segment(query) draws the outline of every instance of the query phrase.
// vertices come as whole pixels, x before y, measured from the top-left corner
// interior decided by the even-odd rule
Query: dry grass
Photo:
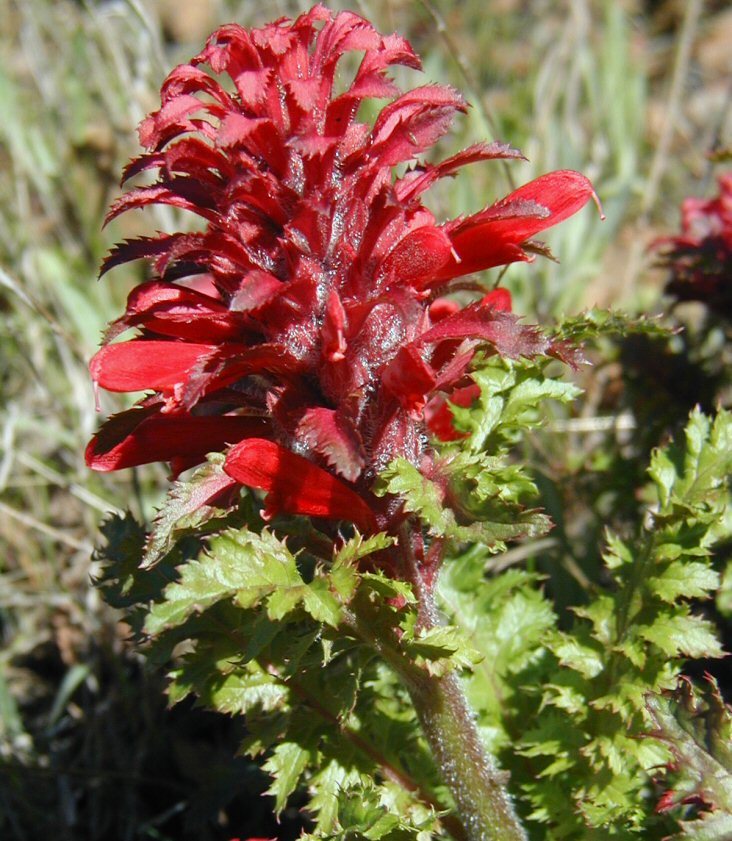
[[[159,498],[162,471],[154,468],[107,477],[89,474],[83,463],[84,446],[98,422],[86,366],[105,323],[119,312],[136,270],[122,270],[98,285],[97,267],[108,246],[122,233],[171,225],[170,213],[154,211],[102,234],[99,225],[123,164],[135,150],[135,126],[156,103],[156,91],[166,69],[194,52],[211,27],[228,19],[250,24],[306,8],[303,3],[112,0],[98,3],[66,0],[4,0],[0,8],[0,382],[0,542],[0,836],[26,841],[52,833],[57,839],[220,838],[266,832],[266,801],[245,799],[263,788],[256,768],[228,759],[234,726],[188,712],[165,713],[158,680],[146,676],[124,643],[124,632],[90,585],[90,553],[103,512],[128,507],[148,518]],[[451,216],[479,207],[540,171],[562,167],[580,168],[594,179],[609,219],[603,224],[588,210],[549,237],[562,266],[544,262],[510,269],[507,278],[520,310],[545,318],[593,302],[648,306],[658,295],[643,268],[643,247],[660,227],[676,225],[679,197],[710,187],[711,170],[704,153],[730,136],[731,89],[725,80],[722,30],[732,33],[732,14],[711,9],[692,19],[681,2],[653,3],[653,15],[640,3],[549,2],[361,0],[354,6],[385,30],[400,29],[424,57],[427,76],[463,88],[475,104],[453,139],[456,146],[494,135],[524,149],[532,163],[511,168],[483,166],[445,186],[434,201]]]

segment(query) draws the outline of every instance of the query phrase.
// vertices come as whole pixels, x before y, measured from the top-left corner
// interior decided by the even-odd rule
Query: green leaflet
[[[503,742],[506,738],[501,734],[504,705],[509,704],[515,691],[512,676],[532,667],[543,655],[543,640],[548,630],[554,627],[556,619],[550,604],[538,589],[536,576],[514,568],[490,580],[483,576],[482,560],[488,558],[486,550],[475,546],[456,559],[447,561],[440,575],[438,594],[440,606],[470,646],[482,655],[465,677],[467,693],[474,708],[479,712],[482,725],[491,729],[491,738]]]
[[[298,596],[288,607],[292,610],[302,597],[303,582],[297,570],[295,559],[283,543],[268,531],[263,531],[260,535],[243,530],[228,532],[214,539],[208,551],[199,559],[190,561],[179,569],[180,579],[166,587],[163,601],[152,608],[145,626],[146,633],[153,634],[182,623],[194,612],[201,612],[223,598],[235,599],[241,607],[253,607],[270,595],[276,600],[274,610],[283,611],[282,601],[294,590]]]
[[[267,793],[275,797],[275,813],[279,816],[285,807],[289,797],[296,788],[303,773],[312,760],[311,752],[294,742],[285,742],[276,746],[263,766],[264,770],[270,774],[272,781]]]
[[[654,454],[649,472],[655,482],[659,494],[661,513],[665,523],[681,522],[688,512],[694,512],[700,519],[706,511],[709,515],[714,511],[719,517],[727,491],[727,479],[732,469],[732,420],[729,412],[720,411],[713,420],[704,415],[698,408],[691,415],[685,431],[686,446],[677,445],[666,450],[657,450]]]
[[[454,626],[440,626],[427,630],[414,631],[414,627],[407,627],[402,640],[405,651],[419,663],[424,661],[430,674],[443,674],[455,668],[471,668],[483,659],[482,653],[470,645],[469,641],[459,628]]]
[[[657,317],[639,316],[632,316],[619,311],[593,308],[581,314],[562,319],[555,331],[555,336],[560,339],[568,340],[574,343],[589,341],[605,337],[621,337],[633,334],[642,334],[654,337],[667,337],[675,332],[673,328],[663,326]]]
[[[167,628],[182,624],[192,613],[200,613],[222,599],[233,599],[241,608],[253,608],[266,601],[268,617],[273,621],[282,620],[300,606],[317,621],[336,627],[340,622],[341,603],[337,595],[332,592],[328,581],[318,575],[307,584],[298,571],[295,557],[280,540],[265,529],[259,534],[242,529],[226,532],[212,540],[209,548],[200,559],[190,561],[179,569],[179,580],[165,588],[163,601],[152,607],[145,625],[146,632],[153,635]]]
[[[406,510],[415,513],[425,524],[430,535],[460,542],[480,542],[498,551],[505,549],[504,541],[542,534],[548,530],[550,520],[540,512],[524,510],[516,499],[502,499],[498,491],[493,498],[489,496],[490,483],[496,484],[499,480],[501,468],[494,467],[495,460],[471,456],[463,457],[459,455],[443,464],[445,483],[450,483],[454,476],[457,484],[464,492],[459,500],[451,499],[457,510],[448,506],[445,487],[422,475],[416,467],[404,459],[397,459],[381,473],[374,491],[378,495],[392,494],[403,498]],[[514,480],[513,488],[517,495],[531,485],[522,475],[520,480]],[[512,486],[507,483],[503,488],[504,495],[509,495]],[[464,525],[458,521],[458,512],[469,524]]]
[[[481,392],[476,404],[469,408],[451,407],[458,429],[470,435],[460,447],[465,453],[496,453],[506,444],[514,442],[521,431],[540,425],[543,419],[542,402],[551,400],[568,403],[574,400],[582,392],[574,384],[549,377],[544,372],[547,362],[532,364],[491,357],[478,366],[471,374],[472,379],[480,386]]]
[[[551,527],[551,520],[542,512],[525,508],[526,499],[537,494],[534,482],[520,466],[508,460],[508,449],[522,432],[540,424],[543,418],[542,403],[548,400],[570,402],[580,393],[577,386],[544,376],[547,360],[541,363],[513,362],[496,356],[479,363],[470,376],[480,388],[480,395],[471,408],[451,407],[457,428],[468,435],[462,442],[444,445],[442,458],[437,461],[433,475],[423,475],[417,467],[403,459],[397,459],[380,474],[373,491],[380,496],[391,494],[403,498],[406,510],[417,514],[431,536],[459,543],[481,543],[497,551],[505,550],[505,542],[545,534]]]

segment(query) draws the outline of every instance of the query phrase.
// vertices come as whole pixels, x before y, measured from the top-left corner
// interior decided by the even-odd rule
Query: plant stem
[[[527,837],[517,818],[509,796],[504,788],[505,775],[500,772],[484,748],[458,678],[451,673],[440,677],[428,676],[417,684],[410,681],[408,688],[424,731],[442,775],[456,802],[457,810],[470,841],[524,841]]]
[[[419,667],[399,650],[399,645],[377,637],[370,631],[367,617],[355,617],[361,637],[372,644],[399,675],[408,690],[443,780],[454,798],[458,817],[463,825],[467,841],[526,841],[527,836],[520,823],[505,787],[507,774],[501,772],[483,744],[458,676],[453,672],[443,675],[435,675]],[[410,531],[405,526],[400,536],[406,572],[414,587],[419,604],[419,627],[428,630],[439,624],[432,588],[425,583],[411,548]]]

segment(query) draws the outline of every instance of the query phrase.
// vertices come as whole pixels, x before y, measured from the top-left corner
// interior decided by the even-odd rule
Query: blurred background
[[[84,467],[83,449],[100,420],[86,367],[106,323],[121,312],[130,287],[143,278],[138,263],[96,281],[99,263],[109,247],[121,238],[182,224],[169,208],[127,215],[102,232],[104,211],[117,194],[120,169],[138,150],[136,126],[158,103],[158,88],[169,69],[198,52],[210,31],[224,22],[258,25],[306,10],[306,3],[247,0],[0,0],[0,696],[0,838],[30,841],[51,836],[58,841],[156,839],[227,839],[241,835],[297,836],[301,820],[293,806],[278,826],[270,816],[265,777],[249,760],[230,758],[241,725],[187,706],[166,711],[163,678],[147,672],[126,641],[127,631],[91,586],[98,526],[106,512],[128,508],[149,522],[166,486],[164,469],[153,467],[109,475],[92,474]],[[511,267],[501,282],[512,290],[516,311],[542,323],[593,306],[615,306],[630,312],[663,312],[665,273],[654,266],[648,244],[678,230],[680,201],[686,195],[711,196],[720,170],[710,155],[730,145],[732,124],[732,9],[725,2],[544,0],[355,0],[349,7],[371,19],[381,31],[401,31],[424,59],[424,79],[409,70],[398,76],[404,85],[438,81],[459,87],[473,106],[439,147],[442,157],[480,139],[501,139],[525,151],[529,163],[480,165],[434,191],[428,202],[440,219],[476,210],[545,170],[575,168],[590,176],[605,207],[605,223],[589,208],[545,237],[560,261]],[[614,502],[593,498],[591,476],[619,468],[615,457],[597,461],[609,439],[629,472],[697,401],[709,407],[725,398],[719,356],[729,333],[708,329],[707,314],[692,304],[679,315],[696,346],[608,345],[594,368],[580,375],[587,396],[536,443],[546,507],[569,520],[542,549],[573,586],[582,587],[605,519],[622,516],[623,481],[619,481]],[[103,413],[121,409],[124,400],[102,395]]]

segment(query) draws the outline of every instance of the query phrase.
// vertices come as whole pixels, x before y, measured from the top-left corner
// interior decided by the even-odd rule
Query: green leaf
[[[275,797],[275,814],[279,817],[287,804],[287,800],[297,786],[302,775],[312,758],[310,751],[293,742],[285,742],[276,746],[272,754],[263,765],[264,770],[268,772],[272,778],[272,782],[266,793]]]
[[[405,507],[407,511],[418,513],[423,520],[429,525],[435,534],[444,535],[453,519],[445,506],[444,494],[436,484],[423,476],[415,465],[403,458],[398,458],[381,473],[373,491],[379,496],[390,494],[402,497],[405,501]]]
[[[309,804],[309,809],[315,814],[316,828],[320,833],[329,833],[333,831],[337,823],[339,812],[339,801],[341,792],[353,786],[366,783],[369,775],[363,775],[358,771],[355,763],[342,763],[334,759],[321,765],[320,769],[313,776],[311,780],[311,786],[314,793]]]
[[[357,589],[360,577],[357,567],[359,561],[372,554],[387,549],[395,543],[395,538],[381,533],[365,538],[358,534],[345,543],[335,554],[329,576],[331,587],[338,596],[342,604],[348,604],[353,597]]]
[[[333,568],[356,566],[360,560],[369,555],[388,548],[396,542],[394,537],[384,533],[380,533],[366,538],[359,534],[347,541],[336,553],[333,560]]]
[[[710,561],[712,546],[730,531],[725,513],[729,498],[727,482],[732,456],[730,445],[731,416],[723,411],[713,421],[694,411],[690,417],[684,442],[654,452],[650,472],[660,504],[634,537],[608,534],[605,559],[608,576],[595,584],[587,603],[573,608],[577,620],[570,628],[548,633],[544,640],[551,655],[515,691],[528,693],[521,699],[524,716],[517,713],[513,723],[520,728],[527,716],[537,721],[540,739],[530,733],[520,739],[518,751],[534,757],[531,775],[522,782],[535,816],[551,825],[550,838],[667,837],[673,827],[669,818],[655,813],[646,795],[660,763],[668,762],[667,748],[654,733],[649,736],[646,703],[649,690],[656,692],[673,685],[685,659],[723,656],[713,623],[691,613],[690,600],[709,597],[720,580]],[[699,838],[722,839],[713,833],[726,831],[726,820],[714,812],[714,819],[693,822]],[[532,679],[544,688],[538,705],[531,706]]]
[[[341,624],[342,610],[340,602],[330,590],[328,579],[321,577],[316,577],[305,589],[303,596],[303,604],[306,610],[317,622],[321,622],[335,628]]]
[[[380,475],[373,492],[380,496],[391,494],[401,497],[404,501],[405,509],[418,515],[432,535],[462,542],[480,542],[493,547],[498,551],[505,548],[503,541],[545,533],[548,528],[549,520],[545,515],[535,511],[519,512],[516,505],[496,503],[495,508],[506,518],[506,522],[485,519],[468,525],[459,525],[455,513],[448,505],[445,490],[435,482],[423,476],[416,467],[405,459],[400,458],[391,463]],[[459,459],[455,465],[446,465],[446,479],[455,474],[464,474],[465,463]],[[463,510],[474,521],[476,516],[466,505]]]
[[[723,497],[732,468],[732,413],[720,410],[713,422],[696,408],[691,414],[685,432],[687,446],[672,448],[666,451],[657,451],[653,454],[650,473],[658,488],[662,511],[667,516],[675,514],[674,504],[703,510],[716,503]]]
[[[303,582],[297,570],[295,559],[284,544],[271,533],[265,530],[259,535],[244,529],[227,532],[213,540],[209,549],[200,560],[191,560],[180,568],[180,580],[165,587],[164,601],[153,606],[144,625],[148,634],[154,635],[166,629],[181,624],[194,613],[199,613],[222,599],[234,599],[239,606],[246,608],[255,606],[268,596],[275,593],[278,600],[286,598],[289,589],[303,587]],[[289,608],[295,607],[296,598]]]
[[[593,678],[599,675],[604,669],[606,664],[602,649],[587,644],[583,644],[573,636],[564,634],[558,636],[551,648],[562,665],[577,671],[586,678]]]
[[[94,558],[101,563],[101,574],[94,580],[109,604],[117,608],[127,608],[148,600],[159,594],[162,589],[159,575],[139,576],[139,565],[145,539],[145,534],[143,529],[129,512],[123,516],[113,515],[101,525],[100,530],[105,540],[105,545],[97,550]]]
[[[198,693],[201,704],[217,711],[230,714],[244,714],[258,709],[269,713],[283,708],[288,701],[289,691],[277,677],[269,673],[260,665],[253,660],[233,670],[223,674],[217,673],[214,668],[198,669],[202,681],[191,681],[191,672],[184,667],[173,671],[168,692],[171,704],[178,702],[193,692]]]
[[[672,657],[683,655],[694,658],[713,657],[723,657],[724,653],[716,634],[715,625],[699,617],[682,613],[675,614],[658,616],[650,626],[638,628],[637,633],[641,638],[653,643],[665,654]]]
[[[732,616],[732,560],[728,560],[722,575],[720,586],[716,596],[716,606],[718,611],[729,621]]]
[[[620,311],[593,308],[579,315],[565,318],[558,325],[555,332],[557,338],[568,340],[574,343],[587,341],[610,336],[625,336],[635,334],[642,334],[654,337],[667,337],[673,334],[676,330],[662,325],[657,317],[639,316],[631,316]]]
[[[422,629],[415,635],[406,632],[403,638],[404,648],[411,656],[423,658],[428,661],[449,660],[451,668],[471,667],[482,659],[481,653],[471,646],[459,629],[453,626],[441,626],[426,630]]]
[[[649,580],[649,589],[666,603],[674,603],[683,598],[708,598],[711,592],[715,590],[719,583],[719,574],[705,563],[690,561],[674,561]]]
[[[392,578],[380,571],[373,573],[366,573],[362,574],[361,579],[365,589],[370,591],[375,594],[382,600],[402,599],[406,604],[415,604],[417,600],[415,596],[411,585],[407,582]]]
[[[447,559],[438,579],[438,603],[450,623],[459,627],[468,643],[484,656],[465,677],[469,700],[479,712],[481,724],[486,727],[496,728],[502,726],[502,718],[514,690],[512,676],[532,668],[546,653],[544,642],[547,632],[555,626],[556,618],[549,602],[536,585],[537,577],[518,569],[513,569],[493,578],[484,578],[483,561],[489,557],[485,549],[474,546],[457,559]]]
[[[474,406],[469,408],[451,407],[458,429],[470,435],[461,445],[464,452],[481,453],[485,451],[496,452],[500,446],[515,439],[517,432],[535,427],[542,422],[542,402],[549,400],[564,402],[572,402],[581,392],[574,384],[549,377],[544,372],[545,363],[508,360],[500,357],[491,357],[476,366],[470,376],[480,387],[481,393]]]

